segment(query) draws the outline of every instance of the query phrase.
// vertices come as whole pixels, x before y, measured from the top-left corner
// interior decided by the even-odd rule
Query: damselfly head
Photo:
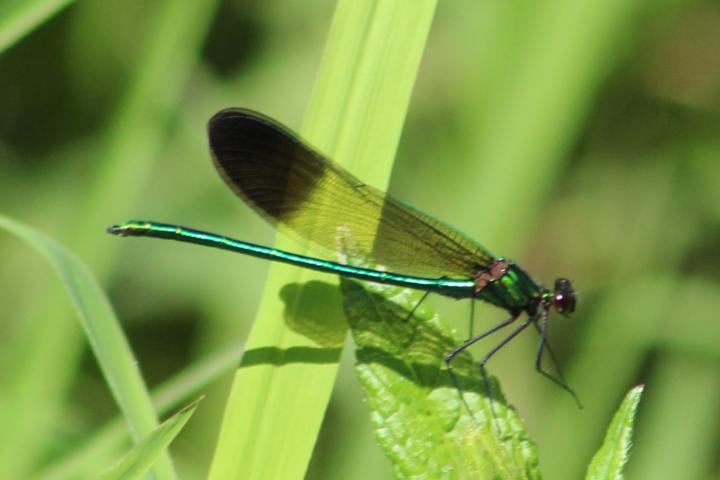
[[[564,315],[568,315],[573,313],[577,304],[577,294],[569,280],[562,278],[560,278],[555,281],[555,290],[553,296],[552,303],[555,310]]]

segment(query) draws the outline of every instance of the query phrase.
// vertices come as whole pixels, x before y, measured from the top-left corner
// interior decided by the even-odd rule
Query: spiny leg
[[[483,359],[479,364],[480,367],[483,368],[493,355],[496,353],[527,327],[534,319],[530,318],[517,327],[506,337],[488,352]]]
[[[516,321],[520,314],[518,312],[506,320],[494,326],[488,330],[478,335],[467,340],[453,350],[445,356],[445,362],[448,363],[452,361],[456,356],[477,342],[498,331]]]
[[[471,313],[470,311],[470,316],[469,333],[467,338],[469,339],[473,337],[474,329],[475,306],[475,302],[471,301],[470,303]]]
[[[462,401],[469,413],[472,418],[473,416],[472,411],[466,401],[458,380],[451,363],[455,357],[475,343],[500,330],[516,321],[521,313],[516,313],[511,317],[480,334],[467,340],[447,354],[444,358],[451,380],[460,395]],[[484,364],[489,358],[487,355],[480,367],[486,393],[491,398],[492,394],[488,377],[484,369]],[[514,332],[510,338],[514,337],[517,333]],[[505,340],[502,344],[506,343]]]
[[[415,304],[403,321],[407,322],[412,318],[416,311],[419,307],[426,299],[430,293],[430,291],[426,291],[422,296],[419,301]]]
[[[413,316],[418,308],[426,299],[430,293],[430,291],[426,291],[422,296],[419,301],[415,304],[408,314],[402,321],[407,324]],[[419,327],[415,326],[412,330],[409,341],[405,344],[404,348],[406,349],[410,347],[414,341],[416,336],[417,331]]]
[[[528,326],[533,320],[532,316],[522,323],[517,327],[506,337],[488,352],[483,358],[479,364],[480,370],[485,384],[486,390],[490,396],[490,409],[493,417],[497,420],[492,400],[492,394],[490,388],[490,384],[485,367],[490,358],[507,344]]]
[[[576,393],[567,383],[564,377],[558,361],[547,339],[547,329],[548,313],[544,309],[537,317],[538,321],[534,323],[536,329],[540,335],[540,339],[536,355],[535,366],[536,370],[547,378],[548,378],[572,395],[579,408],[583,410],[583,406]],[[557,378],[547,371],[542,368],[542,357],[545,350],[547,350],[554,367],[558,374]]]

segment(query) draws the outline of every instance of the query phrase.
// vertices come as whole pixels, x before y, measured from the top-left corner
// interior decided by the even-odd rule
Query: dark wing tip
[[[220,134],[224,131],[236,131],[254,126],[259,128],[266,127],[270,127],[276,129],[285,130],[285,128],[274,120],[259,112],[249,109],[238,107],[231,107],[220,110],[212,116],[208,123],[208,133],[212,144],[212,139]]]
[[[226,108],[219,111],[212,116],[208,123],[208,129],[211,130],[215,127],[225,125],[228,121],[232,121],[235,119],[249,118],[261,116],[259,113],[248,109],[236,107],[229,107],[231,108]]]
[[[243,108],[226,108],[216,113],[208,122],[208,129],[209,145],[215,159],[217,166],[222,168],[236,161],[239,151],[245,154],[256,153],[258,149],[293,140],[293,136],[288,129],[274,120],[258,112]]]
[[[260,113],[242,108],[230,108],[219,111],[208,122],[209,144],[214,164],[221,177],[235,193],[272,223],[283,220],[286,216],[300,209],[328,168],[325,160],[284,125]]]
[[[233,186],[232,175],[227,170],[232,169],[243,156],[242,152],[248,146],[257,129],[261,125],[259,121],[260,113],[241,108],[226,108],[216,113],[208,122],[208,135],[209,145],[216,168],[229,185]]]

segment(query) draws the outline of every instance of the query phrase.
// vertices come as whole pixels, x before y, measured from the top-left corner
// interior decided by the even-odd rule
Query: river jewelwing
[[[503,257],[496,257],[479,244],[455,229],[373,187],[367,185],[322,155],[277,121],[257,112],[240,108],[228,108],[216,113],[208,123],[209,144],[214,163],[220,175],[233,191],[271,224],[278,225],[328,251],[337,251],[342,236],[349,235],[363,258],[387,269],[364,268],[294,253],[176,225],[146,221],[131,221],[109,227],[107,231],[115,235],[163,238],[213,247],[367,281],[426,291],[418,304],[431,292],[457,299],[481,300],[506,310],[511,317],[480,334],[472,336],[445,355],[444,359],[454,383],[460,389],[450,364],[458,354],[480,340],[513,324],[525,313],[525,318],[478,363],[487,384],[484,367],[493,355],[532,323],[540,337],[535,360],[536,370],[570,393],[581,408],[578,397],[565,381],[547,339],[549,311],[553,309],[564,315],[571,315],[577,306],[576,293],[568,279],[558,278],[552,290],[537,283],[518,265]],[[541,366],[544,351],[549,353],[558,373],[555,377]]]

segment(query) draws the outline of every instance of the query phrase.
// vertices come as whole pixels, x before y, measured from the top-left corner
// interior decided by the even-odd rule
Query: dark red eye
[[[559,313],[566,314],[570,314],[574,312],[577,302],[576,293],[569,280],[560,278],[555,281],[555,290],[553,298],[553,306]]]

